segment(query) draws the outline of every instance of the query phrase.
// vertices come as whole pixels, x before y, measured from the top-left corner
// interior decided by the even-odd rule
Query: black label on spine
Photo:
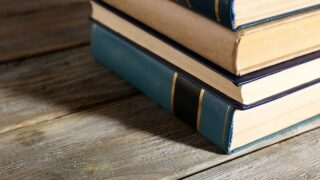
[[[183,76],[179,75],[176,80],[174,96],[174,101],[173,105],[174,107],[174,111],[175,115],[185,121],[189,124],[195,129],[197,128],[197,115],[199,95],[201,90],[201,88],[195,84],[183,77]]]

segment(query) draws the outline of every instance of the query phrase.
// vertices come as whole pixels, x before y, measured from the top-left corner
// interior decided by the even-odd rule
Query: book
[[[282,132],[287,129],[319,118],[320,96],[320,83],[318,83],[287,95],[278,99],[250,109],[244,110],[239,110],[215,93],[205,88],[194,82],[192,78],[179,73],[170,67],[162,63],[162,60],[154,54],[122,36],[118,33],[107,27],[93,22],[92,27],[91,50],[94,57],[113,71],[132,84],[156,102],[179,117],[187,123],[214,144],[226,153],[231,153],[277,133]]]
[[[300,56],[320,50],[320,46],[319,42],[320,36],[320,9],[313,10],[272,21],[238,31],[234,32],[207,18],[196,14],[174,2],[166,0],[148,1],[140,0],[130,1],[126,0],[122,1],[114,0],[93,0],[93,12],[98,16],[106,11],[118,11],[119,14],[127,15],[126,18],[130,17],[145,25],[140,28],[147,28],[156,31],[180,45],[194,52],[205,59],[210,61],[237,76],[241,76],[270,66],[281,63]]]
[[[281,18],[296,14],[301,13],[315,9],[320,8],[320,3],[316,0],[295,0],[293,1],[273,0],[220,0],[174,0],[184,6],[219,23],[233,30],[237,30]]]
[[[137,21],[116,10],[102,7],[94,3],[92,18],[96,21],[110,28],[160,57],[168,64],[173,67],[178,71],[188,76],[194,77],[195,81],[208,89],[213,88],[232,103],[240,109],[246,109],[272,100],[277,97],[283,96],[289,92],[302,88],[308,84],[310,85],[320,81],[320,51],[301,56],[291,60],[257,71],[241,76],[237,76],[229,72],[209,61],[181,46],[151,29],[149,29]]]

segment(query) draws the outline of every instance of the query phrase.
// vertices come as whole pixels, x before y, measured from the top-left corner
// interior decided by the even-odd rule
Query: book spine
[[[235,109],[217,97],[213,94],[208,92],[182,75],[163,64],[153,54],[130,41],[110,29],[101,26],[92,22],[91,52],[96,59],[133,85],[153,100],[167,109],[183,120],[214,144],[225,152],[230,153],[229,149],[231,141],[232,125],[233,114]]]
[[[237,30],[234,24],[234,12],[233,8],[234,0],[174,0],[178,3],[196,12],[213,20],[233,30]]]

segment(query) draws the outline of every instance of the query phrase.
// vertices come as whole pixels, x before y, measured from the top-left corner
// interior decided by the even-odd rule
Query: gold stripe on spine
[[[204,89],[201,89],[199,97],[198,105],[197,114],[197,128],[198,132],[200,130],[201,120],[202,104],[205,91]]]
[[[227,122],[228,117],[230,106],[231,105],[229,105],[225,114],[224,123],[224,128],[223,132],[222,145],[225,141],[226,132]]]
[[[215,10],[214,8],[216,19],[219,23],[220,21],[219,8],[219,1],[221,0],[214,0],[215,2]]]
[[[189,8],[192,8],[190,1],[191,0],[186,0],[187,4]]]
[[[175,92],[176,82],[178,75],[178,74],[176,71],[173,76],[172,82],[171,93],[171,105],[170,103],[171,107],[171,112],[174,113],[174,100]]]

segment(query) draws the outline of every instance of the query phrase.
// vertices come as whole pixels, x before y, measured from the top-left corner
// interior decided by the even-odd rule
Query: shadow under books
[[[15,82],[8,86],[0,87],[5,89],[24,96],[28,96],[51,105],[61,107],[71,113],[76,112],[98,113],[98,112],[91,110],[97,107],[107,108],[108,110],[104,111],[100,111],[98,115],[106,116],[106,120],[109,118],[115,119],[129,128],[136,129],[140,131],[144,131],[163,138],[214,153],[223,154],[218,149],[202,137],[194,130],[161,107],[157,105],[126,82],[119,77],[108,70],[92,58],[88,47],[71,50],[44,56],[32,58],[14,65],[6,67],[4,71],[0,70],[0,77],[8,77],[5,83]]]

